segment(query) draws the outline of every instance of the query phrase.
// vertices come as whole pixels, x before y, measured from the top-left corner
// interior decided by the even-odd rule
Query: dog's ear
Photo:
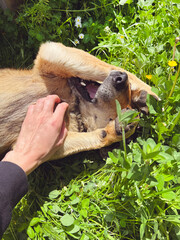
[[[147,96],[147,91],[143,90],[135,90],[133,91],[132,89],[131,94],[131,104],[133,108],[137,109],[137,110],[146,114],[148,113],[148,108],[146,104]]]
[[[135,90],[133,91],[132,89],[131,94],[131,103],[132,107],[145,114],[148,114],[149,110],[148,112],[148,107],[146,103],[147,101],[147,95],[148,95],[147,91],[143,90]],[[156,98],[156,95],[150,95],[155,98],[153,99],[159,100],[157,96]]]

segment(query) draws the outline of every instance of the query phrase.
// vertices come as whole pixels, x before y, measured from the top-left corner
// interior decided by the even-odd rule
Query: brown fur
[[[37,56],[33,69],[29,70],[20,70],[4,69],[0,71],[0,153],[4,152],[15,144],[18,135],[28,107],[32,103],[36,102],[40,98],[52,94],[56,94],[64,101],[69,102],[68,121],[68,135],[63,145],[51,159],[63,158],[68,155],[82,151],[101,148],[110,144],[122,140],[121,134],[117,134],[115,123],[116,113],[115,98],[119,101],[122,108],[127,108],[138,107],[139,104],[146,108],[145,103],[141,104],[143,95],[140,93],[148,93],[155,96],[150,87],[132,74],[120,68],[110,65],[83,51],[74,48],[66,47],[59,43],[48,42],[42,45]],[[115,93],[115,97],[108,98],[108,100],[100,97],[97,103],[93,103],[85,100],[78,92],[74,85],[72,85],[73,81],[77,81],[76,78],[96,82],[103,82],[112,70],[126,72],[128,76],[128,81],[125,88],[121,90],[119,94]],[[126,137],[130,136],[135,130],[136,124],[127,132]]]

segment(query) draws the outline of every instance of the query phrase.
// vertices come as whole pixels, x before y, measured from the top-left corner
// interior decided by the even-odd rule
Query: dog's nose
[[[116,90],[120,90],[124,88],[126,83],[128,79],[128,75],[124,72],[117,71],[113,71],[111,74],[111,75],[113,82],[113,86],[114,86]]]

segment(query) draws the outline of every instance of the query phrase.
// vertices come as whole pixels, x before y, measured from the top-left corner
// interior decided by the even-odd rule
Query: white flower
[[[75,45],[79,44],[79,40],[77,39],[75,39],[74,42]]]
[[[77,22],[81,23],[81,17],[79,16],[77,16],[75,20],[75,22]]]
[[[110,30],[109,26],[106,26],[104,29],[105,32],[110,32]]]
[[[82,27],[81,21],[81,17],[79,15],[75,20],[75,27],[80,28]]]
[[[75,25],[75,27],[80,28],[82,28],[82,24],[80,22],[76,22]]]
[[[80,34],[79,35],[79,39],[83,39],[84,38],[84,34],[82,33]]]

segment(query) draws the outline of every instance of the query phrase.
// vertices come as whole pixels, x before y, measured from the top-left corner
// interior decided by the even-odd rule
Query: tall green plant
[[[30,187],[29,193],[15,209],[13,219],[9,228],[4,236],[4,240],[21,239],[79,239],[83,240],[92,239],[104,240],[135,239],[145,240],[152,239],[179,240],[180,230],[180,217],[179,213],[180,205],[180,126],[179,122],[180,102],[179,68],[180,56],[179,42],[177,42],[175,56],[173,52],[175,38],[180,35],[179,18],[180,6],[177,0],[148,1],[142,0],[133,1],[127,0],[110,2],[100,1],[93,4],[85,1],[79,8],[73,6],[78,2],[52,1],[41,1],[29,2],[30,11],[37,8],[36,4],[44,4],[49,19],[39,23],[40,27],[48,28],[54,19],[49,17],[54,11],[49,12],[48,7],[55,8],[59,3],[59,11],[55,12],[63,14],[61,31],[70,31],[77,16],[81,16],[81,25],[85,24],[85,16],[88,24],[81,28],[75,28],[72,42],[78,34],[84,34],[83,41],[75,47],[81,47],[84,43],[84,48],[94,45],[98,37],[99,45],[94,49],[101,59],[125,68],[137,75],[148,83],[155,86],[154,90],[162,100],[158,101],[150,96],[146,97],[150,115],[145,116],[141,115],[136,134],[132,141],[128,144],[124,140],[120,144],[121,148],[109,152],[107,160],[98,161],[99,157],[97,153],[82,153],[58,163],[48,163],[40,168],[29,177]],[[120,122],[125,128],[123,121],[128,119],[132,121],[134,116],[123,115],[119,107],[117,107]],[[31,17],[26,19],[23,15],[28,9],[27,5],[22,13],[22,22],[27,20],[27,28],[23,33],[30,30]],[[36,37],[28,36],[33,47],[41,42]],[[67,32],[64,36],[60,31],[60,37],[66,41],[70,41],[67,37],[71,36],[71,32]],[[85,28],[90,38],[92,33],[92,44],[85,38]],[[31,49],[29,42],[24,41],[27,45],[24,55],[28,56],[27,49]],[[176,67],[169,66],[168,61],[176,61]],[[34,18],[46,18],[46,16],[39,16],[35,13]],[[20,36],[19,45],[16,41],[15,46],[21,46],[22,39]],[[5,37],[9,36],[4,25]],[[51,29],[47,29],[51,34],[55,34]],[[114,15],[106,13],[105,9]],[[12,26],[10,20],[6,23]],[[13,35],[10,30],[10,40]],[[95,13],[91,12],[95,7]],[[22,25],[21,30],[26,28]]]

